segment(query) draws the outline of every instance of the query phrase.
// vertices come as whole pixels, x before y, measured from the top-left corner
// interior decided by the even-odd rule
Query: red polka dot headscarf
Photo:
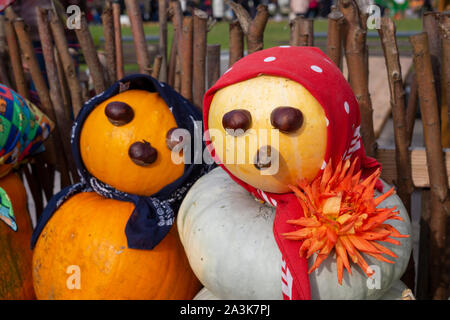
[[[285,299],[310,299],[309,279],[307,273],[308,268],[307,261],[298,257],[298,249],[302,242],[285,240],[280,235],[285,232],[293,231],[293,226],[286,223],[289,218],[297,219],[302,210],[296,198],[292,193],[284,194],[276,194],[262,191],[233,176],[220,162],[209,139],[208,132],[208,116],[211,102],[215,93],[222,88],[243,81],[263,75],[269,75],[287,78],[300,84],[308,90],[322,106],[326,115],[327,131],[327,144],[322,171],[331,158],[333,165],[348,159],[357,159],[357,168],[363,169],[363,176],[367,175],[380,166],[375,160],[366,156],[360,135],[360,113],[358,103],[350,86],[338,68],[320,49],[313,47],[303,47],[281,46],[256,52],[245,57],[238,61],[222,75],[213,87],[208,90],[204,97],[203,106],[203,119],[207,146],[213,158],[233,179],[256,197],[277,207],[274,225],[274,235],[283,257],[282,266],[282,291]]]

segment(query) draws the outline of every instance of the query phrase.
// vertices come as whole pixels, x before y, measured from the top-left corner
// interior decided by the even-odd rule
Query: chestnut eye
[[[167,132],[166,137],[166,141],[167,147],[171,150],[173,150],[177,145],[181,143],[185,140],[184,137],[188,137],[189,133],[186,129],[174,128],[172,128]],[[177,130],[178,130],[177,133],[173,133]]]
[[[283,132],[287,133],[294,132],[302,126],[303,122],[303,115],[301,111],[295,108],[291,107],[277,107],[272,111],[271,116],[271,123],[274,127]]]
[[[121,126],[126,124],[130,122],[134,117],[134,112],[132,108],[127,104],[123,102],[117,101],[112,102],[108,103],[105,109],[105,114],[110,122],[116,126]]]
[[[245,132],[250,126],[251,124],[251,115],[249,111],[241,109],[236,109],[238,110],[233,110],[224,114],[223,118],[222,119],[222,124],[225,129],[232,130],[236,130],[240,129]]]

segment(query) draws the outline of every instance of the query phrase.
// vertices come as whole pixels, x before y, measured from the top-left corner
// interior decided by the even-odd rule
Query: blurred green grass
[[[264,36],[264,44],[265,48],[276,46],[282,44],[287,44],[289,40],[289,33],[288,20],[282,21],[270,21],[268,22]],[[220,44],[222,49],[228,49],[228,22],[218,22],[208,34],[208,43],[213,44]],[[397,31],[420,31],[422,28],[421,19],[403,19],[396,21]],[[94,40],[94,43],[98,46],[102,45],[100,40],[103,36],[103,29],[101,25],[91,25],[90,30]],[[146,35],[150,35],[159,36],[159,25],[156,23],[146,23],[144,26],[144,31]],[[316,19],[314,23],[314,28],[315,32],[326,32],[328,27],[328,19]],[[131,36],[131,31],[130,27],[122,26],[122,35],[127,36]],[[171,23],[168,26],[168,40],[170,44],[173,36],[173,29]]]
[[[264,36],[264,47],[268,48],[289,43],[289,26],[287,20],[279,21],[270,20],[267,25]],[[220,44],[222,50],[228,50],[228,30],[229,32],[228,22],[217,22],[208,33],[207,40],[209,44]],[[422,29],[422,24],[421,19],[403,19],[395,21],[397,31],[413,31],[420,32]],[[101,39],[103,36],[103,29],[101,25],[91,25],[90,30],[95,44],[99,48],[103,46]],[[144,23],[144,31],[146,35],[159,36],[159,27],[158,23]],[[314,22],[314,32],[327,32],[328,26],[328,19],[316,19]],[[168,49],[170,52],[170,46],[173,36],[173,29],[172,24],[168,23]],[[122,36],[131,36],[131,28],[123,25],[122,30]],[[137,71],[137,66],[135,65],[125,65],[125,71]],[[81,69],[85,69],[83,65]]]

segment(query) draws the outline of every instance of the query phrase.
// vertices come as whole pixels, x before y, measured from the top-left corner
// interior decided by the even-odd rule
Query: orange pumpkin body
[[[34,250],[33,261],[33,274],[34,286],[38,299],[192,299],[202,286],[192,272],[177,233],[176,224],[164,239],[152,250],[128,249],[125,231],[125,227],[134,207],[132,203],[103,198],[92,191],[75,195],[66,201],[55,213],[43,230]]]
[[[171,151],[166,144],[166,136],[169,129],[177,127],[175,119],[164,100],[156,93],[152,93],[142,90],[128,90],[112,97],[101,103],[92,111],[84,122],[80,138],[80,150],[83,162],[87,170],[98,179],[121,191],[137,195],[150,196],[180,177],[184,171],[184,163],[175,164],[171,158]],[[150,165],[145,167],[139,166],[132,161],[128,155],[130,145],[143,140],[147,141],[157,150],[158,154],[156,161]],[[107,104],[114,101],[127,103],[133,109],[134,115],[133,120],[121,126],[114,126],[104,114]]]
[[[15,232],[0,220],[0,299],[16,300],[21,299],[35,299],[33,287],[31,268],[32,258],[32,252],[30,248],[30,240],[32,232],[32,225],[28,211],[26,206],[27,202],[27,197],[25,188],[19,177],[14,173],[9,173],[8,175],[0,179],[0,187],[4,189],[11,201],[18,228]]]

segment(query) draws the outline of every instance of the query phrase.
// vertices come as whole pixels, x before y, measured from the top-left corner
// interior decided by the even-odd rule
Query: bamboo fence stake
[[[116,80],[121,80],[124,76],[123,52],[122,43],[121,27],[120,18],[120,3],[118,0],[114,0],[112,3],[113,18],[114,30],[114,43],[115,47],[116,69],[116,76],[117,76]]]
[[[15,31],[11,21],[9,19],[5,19],[5,31],[11,64],[13,72],[15,87],[16,91],[24,98],[29,99],[29,93],[26,82],[24,72],[22,66],[22,62],[20,54],[20,51]]]
[[[160,25],[159,34],[160,37],[159,42],[159,52],[162,57],[162,60],[159,80],[163,82],[167,82],[167,24],[167,18],[168,4],[168,0],[158,0],[158,5],[159,27]]]
[[[221,63],[220,54],[220,44],[209,44],[207,47],[207,73],[208,89],[212,87],[220,77],[220,67]]]
[[[291,23],[291,46],[314,46],[314,20],[312,19],[301,17],[296,17]]]
[[[92,78],[96,94],[99,94],[106,90],[106,86],[105,82],[103,69],[100,63],[98,55],[91,35],[88,26],[84,13],[81,13],[81,19],[80,28],[75,30],[76,35],[80,44],[86,63],[89,69],[89,73]]]
[[[327,50],[327,55],[339,68],[342,72],[342,39],[341,34],[344,21],[344,16],[340,11],[334,10],[328,16],[328,27]]]
[[[423,125],[431,190],[431,205],[432,207],[430,219],[431,243],[431,286],[434,299],[447,299],[446,292],[448,288],[444,280],[444,272],[443,268],[445,261],[446,227],[446,219],[449,212],[449,203],[447,172],[445,167],[440,134],[440,127],[437,97],[434,88],[434,78],[427,34],[426,32],[409,37],[413,50],[413,59],[418,85],[420,105]]]
[[[244,56],[244,34],[240,24],[238,20],[230,21],[229,28],[229,66],[230,68],[233,64]]]
[[[207,31],[207,24],[208,16],[205,12],[198,9],[194,9],[193,32],[193,104],[200,109],[202,109],[202,104],[203,96],[205,92],[205,77],[206,65]]]
[[[265,5],[258,5],[256,9],[257,10],[255,18],[252,20],[248,12],[244,8],[243,6],[230,0],[224,1],[229,5],[235,14],[240,23],[242,29],[247,39],[247,47],[248,55],[256,51],[263,49],[263,44],[264,32],[269,16],[268,7]]]
[[[396,180],[397,192],[405,207],[411,218],[411,195],[414,190],[412,179],[411,162],[409,150],[406,121],[405,96],[402,73],[399,56],[398,48],[395,34],[396,34],[395,24],[388,16],[381,18],[381,27],[378,31],[385,57],[390,93],[390,101],[393,119],[395,144],[397,176]],[[415,288],[415,274],[413,256],[411,255],[407,270],[403,276],[403,280],[409,288]]]
[[[65,78],[69,87],[73,115],[76,117],[81,108],[83,104],[83,100],[81,94],[81,88],[80,83],[77,77],[76,70],[75,62],[71,54],[70,55],[68,44],[65,36],[64,27],[61,22],[57,15],[54,11],[50,10],[49,14],[50,18],[50,27],[58,54],[60,60],[63,67]]]
[[[108,77],[108,86],[115,82],[117,78],[116,69],[115,45],[114,41],[115,41],[113,14],[111,4],[109,1],[107,1],[104,9],[102,15],[103,33],[104,31],[105,54],[107,65],[108,66],[106,69]]]
[[[137,0],[125,0],[128,15],[130,19],[132,35],[138,64],[139,68],[139,72],[143,74],[149,74],[150,70],[150,59],[146,43],[144,31],[143,24],[141,16],[141,12],[138,6]]]
[[[373,110],[368,85],[367,66],[367,62],[365,53],[366,49],[366,31],[362,28],[360,19],[358,6],[354,0],[339,0],[338,5],[339,10],[343,13],[346,24],[344,29],[346,33],[344,44],[345,53],[348,69],[350,84],[354,92],[361,111],[361,134],[364,146],[369,156],[375,156],[377,146],[375,136],[373,124]]]
[[[181,60],[182,58],[181,69],[181,95],[191,102],[193,98],[192,88],[193,66],[193,20],[192,16],[186,16],[183,20],[182,45]]]
[[[72,121],[66,115],[63,98],[61,94],[62,89],[61,88],[56,64],[54,56],[53,38],[52,40],[48,20],[48,12],[36,6],[36,12],[38,28],[45,64],[45,69],[48,77],[50,96],[52,103],[52,107],[54,114],[55,123],[58,129],[64,152],[67,162],[68,168],[72,173],[72,175],[76,175],[77,171],[72,157],[71,140],[71,133]]]
[[[30,70],[31,76],[37,91],[39,97],[43,112],[56,124],[56,117],[51,100],[50,95],[35,54],[33,45],[25,26],[24,20],[20,18],[16,18],[13,23],[19,42],[20,49],[27,65]],[[66,157],[58,156],[58,150],[63,150],[63,144],[57,131],[58,131],[56,125],[51,140],[54,140],[46,144],[47,151],[52,163],[57,163],[61,174],[61,183],[63,187],[71,184],[68,165]]]

